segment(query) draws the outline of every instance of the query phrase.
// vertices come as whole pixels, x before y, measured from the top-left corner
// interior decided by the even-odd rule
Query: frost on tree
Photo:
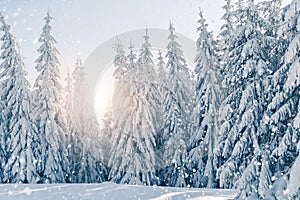
[[[220,49],[222,54],[226,57],[228,53],[228,48],[230,44],[230,41],[232,37],[234,29],[233,16],[232,11],[233,13],[233,7],[232,0],[226,0],[226,5],[223,6],[223,8],[225,11],[225,12],[221,19],[225,21],[226,22],[222,25],[221,30],[220,36],[221,46],[220,44],[221,49]]]
[[[154,68],[153,56],[151,50],[151,45],[149,41],[150,38],[148,34],[148,29],[146,28],[145,32],[145,36],[143,36],[144,40],[144,42],[140,50],[141,53],[140,53],[138,61],[139,64],[144,65],[142,68],[144,70],[146,81],[149,82],[156,83],[157,81],[157,76],[156,72]]]
[[[167,79],[167,73],[165,69],[166,66],[164,60],[161,50],[159,50],[158,55],[159,55],[157,59],[158,60],[157,67],[158,84],[159,96],[158,100],[159,100],[157,109],[158,109],[157,121],[158,129],[156,137],[157,151],[156,149],[157,157],[157,161],[159,164],[162,160],[162,156],[163,152],[159,150],[163,148],[163,138],[162,138],[164,130],[162,126],[164,114],[164,100],[163,95],[167,89],[166,83]]]
[[[32,119],[31,106],[30,87],[29,82],[25,79],[26,74],[16,40],[10,31],[10,26],[5,22],[4,18],[0,13],[1,30],[5,33],[1,38],[2,44],[1,51],[2,49],[1,57],[2,61],[0,66],[1,70],[0,76],[1,78],[1,86],[0,90],[1,100],[1,105],[3,105],[1,125],[2,127],[1,136],[1,176],[2,183],[35,183],[38,181],[39,177],[36,170],[36,161],[35,154],[37,150],[37,131]]]
[[[293,165],[289,174],[289,179],[286,190],[284,192],[288,199],[299,199],[300,197],[300,170],[299,172],[300,164],[300,154],[299,154],[294,164]],[[300,142],[298,142],[298,152],[300,149]]]
[[[155,120],[155,111],[153,105],[150,104],[147,98],[149,91],[149,87],[144,68],[148,66],[135,63],[135,55],[133,52],[133,47],[131,44],[128,58],[129,62],[123,75],[122,82],[117,79],[114,93],[125,89],[127,93],[121,92],[122,96],[118,95],[118,99],[113,98],[114,116],[114,122],[113,129],[114,133],[112,142],[114,147],[112,150],[109,162],[109,166],[111,169],[109,175],[109,180],[117,183],[130,184],[135,184],[152,185],[157,184],[157,178],[155,174],[155,158],[154,149],[156,144],[154,137],[156,129],[154,124]],[[115,108],[122,109],[117,111]],[[117,69],[121,68],[117,65]]]
[[[66,136],[67,132],[65,114],[63,104],[62,94],[63,89],[60,83],[60,79],[59,62],[57,56],[59,52],[55,47],[56,41],[50,33],[51,29],[50,22],[52,18],[48,12],[44,19],[46,23],[42,29],[42,32],[39,41],[41,45],[38,51],[40,55],[36,61],[36,69],[39,73],[34,85],[34,100],[35,104],[34,111],[34,115],[38,131],[41,148],[41,152],[39,152],[38,157],[37,169],[41,179],[39,182],[46,183],[56,183],[65,182],[69,173],[68,170],[68,162],[66,156],[67,152],[65,148],[66,144]]]
[[[145,34],[143,37],[144,38],[144,42],[141,47],[140,50],[140,54],[138,59],[138,63],[136,63],[140,66],[138,67],[140,76],[143,76],[143,80],[147,91],[146,93],[147,93],[146,97],[149,102],[149,105],[153,111],[155,111],[156,112],[152,114],[155,116],[155,122],[156,123],[152,122],[154,126],[155,132],[156,133],[162,123],[162,119],[156,117],[163,115],[162,114],[160,108],[162,96],[160,91],[159,88],[160,87],[158,78],[153,60],[153,56],[151,50],[151,45],[149,41],[150,37],[148,34],[148,30],[146,27]]]
[[[258,189],[258,193],[260,197],[264,199],[268,199],[272,200],[276,198],[275,197],[272,190],[272,173],[270,167],[272,161],[270,157],[270,150],[268,149],[266,149],[264,153],[262,153],[261,157],[262,162],[261,163],[261,168],[259,176]]]
[[[190,182],[191,186],[196,187],[206,187],[211,188],[216,186],[215,176],[216,170],[215,166],[213,162],[214,158],[213,152],[217,139],[217,115],[221,99],[220,79],[220,75],[218,70],[214,63],[216,58],[215,57],[212,33],[207,31],[207,26],[206,21],[203,17],[201,10],[200,12],[200,18],[199,22],[200,26],[198,29],[199,34],[199,38],[196,43],[198,52],[195,59],[196,67],[195,66],[196,82],[197,80],[195,91],[196,104],[193,113],[195,124],[194,130],[190,137],[191,149],[189,153],[189,158]]]
[[[265,123],[264,130],[269,133],[267,138],[263,138],[272,151],[272,158],[273,162],[271,168],[273,175],[273,190],[276,197],[284,198],[283,190],[286,188],[286,179],[288,170],[290,169],[298,154],[296,146],[299,139],[298,126],[299,122],[297,117],[299,113],[299,98],[297,94],[299,93],[299,54],[298,52],[300,47],[299,22],[299,1],[293,1],[292,3],[283,9],[283,21],[278,30],[278,34],[281,38],[284,48],[280,48],[284,55],[280,61],[280,66],[271,78],[274,94],[269,105],[268,105],[266,114],[264,118]]]
[[[163,145],[163,156],[164,166],[162,166],[161,177],[165,185],[171,186],[184,187],[188,185],[187,180],[188,176],[187,167],[187,152],[190,124],[190,116],[192,89],[190,74],[190,72],[187,66],[180,46],[176,40],[177,37],[174,33],[174,28],[171,23],[169,27],[170,35],[168,36],[169,42],[167,48],[168,50],[166,56],[168,60],[166,65],[169,69],[169,73],[167,78],[166,85],[168,89],[164,93],[164,116],[162,141]]]
[[[65,88],[64,89],[64,107],[66,112],[67,130],[68,134],[66,139],[67,151],[67,156],[69,167],[68,173],[69,172],[68,176],[66,180],[67,183],[78,183],[78,177],[76,172],[78,172],[81,165],[81,159],[80,154],[80,152],[81,154],[79,142],[80,144],[79,138],[74,130],[73,125],[73,92],[74,82],[68,67],[67,74],[67,76],[65,80],[66,84]]]
[[[100,128],[95,114],[90,94],[85,70],[81,62],[80,58],[78,58],[76,63],[76,67],[73,74],[74,78],[73,101],[73,123],[72,125],[75,139],[77,140],[75,148],[80,152],[79,159],[80,166],[78,166],[78,170],[74,171],[74,175],[79,183],[90,183],[101,182],[105,181],[106,177],[106,169],[102,162],[103,160],[103,154],[102,150],[103,148],[101,144]]]
[[[228,54],[225,58],[223,71],[224,70],[225,75],[223,83],[229,94],[222,103],[220,110],[220,119],[221,124],[220,128],[218,145],[215,150],[217,163],[219,168],[217,174],[220,183],[220,187],[225,188],[232,188],[239,179],[247,175],[242,173],[251,172],[247,169],[257,169],[257,166],[247,166],[250,165],[258,165],[255,161],[257,153],[260,153],[261,149],[257,134],[267,102],[265,92],[269,86],[265,79],[271,73],[268,57],[265,53],[268,49],[267,40],[261,31],[260,16],[254,1],[250,0],[246,6],[240,6],[232,13],[238,22],[235,28],[235,34],[231,41]],[[240,0],[238,4],[242,5]]]
[[[127,63],[127,59],[123,45],[121,43],[117,37],[114,48],[116,52],[116,54],[113,62],[116,69],[115,70],[113,74],[113,76],[115,79],[115,86],[112,100],[113,98],[114,103],[112,105],[112,110],[113,114],[119,112],[123,109],[122,106],[124,102],[122,101],[124,101],[123,97],[127,95],[129,91],[128,90],[128,85],[126,82],[126,76],[124,76],[125,72],[126,72],[128,67]]]

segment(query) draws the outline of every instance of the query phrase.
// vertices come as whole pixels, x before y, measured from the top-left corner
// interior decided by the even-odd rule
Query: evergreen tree
[[[299,80],[298,76],[299,60],[299,55],[298,50],[300,45],[298,25],[299,11],[297,7],[297,1],[294,1],[284,9],[283,20],[283,24],[279,27],[278,32],[281,42],[280,50],[283,55],[278,63],[279,67],[275,72],[271,78],[271,82],[273,86],[271,90],[273,94],[264,117],[264,125],[262,128],[264,133],[267,133],[261,139],[270,149],[272,151],[270,169],[273,176],[273,194],[278,198],[285,198],[283,192],[287,184],[286,179],[288,172],[296,158],[297,154],[297,148],[296,148],[299,135],[298,133],[297,126],[294,122],[298,112],[299,106],[299,98],[297,94],[299,93]]]
[[[120,112],[114,112],[115,119],[114,124],[114,130],[113,147],[109,163],[111,170],[109,174],[109,180],[119,183],[132,184],[139,184],[152,185],[157,183],[157,179],[155,175],[155,160],[154,149],[156,144],[154,139],[155,131],[155,111],[153,106],[151,106],[147,97],[149,90],[147,83],[147,75],[142,68],[147,66],[140,66],[135,63],[135,55],[133,52],[133,47],[131,44],[130,49],[130,53],[128,56],[129,62],[122,83],[127,85],[119,86],[117,81],[116,88],[121,87],[127,88],[128,92],[126,95],[122,96],[122,105],[115,105],[118,107],[124,109]],[[120,103],[120,100],[115,101],[115,98],[112,104]],[[119,91],[115,89],[114,92]]]
[[[117,37],[115,44],[114,49],[115,47],[116,53],[113,63],[116,68],[113,75],[115,79],[120,80],[122,79],[122,77],[127,70],[127,60],[124,49],[123,45],[121,43]]]
[[[139,65],[138,70],[142,77],[143,76],[144,76],[145,86],[147,89],[147,95],[146,97],[149,102],[149,106],[153,107],[151,109],[155,110],[156,111],[154,114],[156,120],[155,127],[154,127],[156,131],[155,131],[157,134],[157,131],[162,124],[162,120],[156,117],[161,115],[159,108],[161,104],[161,94],[159,88],[158,78],[156,72],[154,68],[153,56],[151,50],[151,45],[149,41],[150,38],[148,34],[148,30],[146,27],[145,34],[143,37],[144,38],[144,42],[142,45],[141,50],[140,48],[141,53],[138,60],[139,60],[138,65]]]
[[[256,154],[251,160],[251,162],[247,165],[240,178],[237,182],[237,186],[239,190],[238,194],[236,198],[237,199],[248,199],[249,197],[254,199],[258,199],[258,189],[257,191],[259,177],[261,168],[259,164],[257,164],[261,162],[261,156],[260,154]]]
[[[66,113],[67,129],[68,131],[66,149],[67,147],[67,157],[69,165],[69,172],[68,177],[66,180],[67,183],[77,183],[78,181],[78,176],[77,176],[79,169],[81,165],[80,148],[79,138],[73,127],[73,85],[74,85],[72,77],[68,67],[67,76],[65,80],[66,84],[64,91],[65,90],[64,106]]]
[[[261,154],[261,146],[259,142],[257,133],[267,104],[266,95],[266,91],[269,86],[265,80],[270,73],[270,68],[268,55],[264,54],[269,50],[266,44],[266,39],[261,31],[260,17],[257,8],[252,0],[245,6],[239,2],[238,10],[234,11],[236,19],[240,20],[236,27],[236,32],[229,48],[229,53],[224,67],[225,77],[223,82],[228,91],[228,95],[223,102],[220,111],[221,118],[220,137],[216,151],[216,161],[219,167],[218,174],[220,181],[220,187],[229,188],[233,187],[238,179],[243,178],[239,182],[241,189],[246,191],[241,191],[238,195],[252,195],[253,190],[248,190],[244,184],[258,182],[255,180],[249,181],[249,176],[256,180],[258,171],[253,174],[246,175],[252,173],[250,169],[261,169],[257,166],[250,166],[259,164],[256,160],[261,158],[256,156]]]
[[[124,48],[120,41],[119,41],[117,37],[114,48],[115,48],[116,54],[113,62],[116,69],[115,70],[113,74],[113,75],[115,79],[115,86],[113,96],[112,110],[113,114],[118,113],[124,110],[125,108],[121,106],[125,105],[123,101],[126,96],[129,92],[128,84],[126,82],[126,76],[124,76],[128,69],[127,57],[126,57]],[[117,127],[113,127],[114,130]]]
[[[197,82],[195,94],[196,98],[196,105],[194,109],[195,127],[194,134],[192,134],[190,139],[191,147],[189,154],[189,162],[191,162],[191,167],[190,171],[195,171],[191,176],[191,184],[195,187],[207,187],[211,188],[216,186],[215,177],[215,173],[216,169],[213,163],[213,151],[217,138],[217,114],[221,100],[220,77],[219,72],[214,63],[215,55],[214,51],[212,33],[207,31],[207,25],[200,10],[200,18],[199,22],[200,26],[198,29],[199,37],[196,44],[198,53],[195,59],[196,66],[195,69],[196,78]]]
[[[35,154],[37,142],[37,131],[35,125],[34,127],[31,111],[31,100],[30,96],[29,83],[26,78],[26,74],[24,67],[15,37],[11,34],[10,27],[6,22],[1,14],[0,19],[2,25],[1,29],[4,33],[4,36],[0,39],[3,41],[1,59],[2,59],[0,76],[1,78],[1,89],[0,87],[1,102],[4,107],[2,113],[3,121],[1,122],[4,127],[5,133],[4,142],[3,140],[1,151],[1,158],[3,158],[3,148],[5,145],[5,160],[1,160],[3,169],[3,175],[2,182],[7,183],[33,183],[37,182],[39,178],[35,168],[36,161]]]
[[[75,138],[78,137],[78,144],[81,148],[80,147],[81,153],[81,165],[78,172],[79,173],[75,175],[78,177],[78,182],[83,183],[88,183],[101,182],[105,181],[106,177],[106,169],[102,162],[103,156],[102,148],[100,144],[100,134],[99,125],[91,102],[91,98],[89,92],[88,82],[87,82],[85,69],[82,65],[80,58],[77,59],[76,67],[74,72],[73,107],[73,126],[75,134]]]
[[[141,50],[141,53],[139,57],[139,64],[145,66],[141,68],[146,72],[144,72],[147,76],[146,75],[147,80],[145,81],[155,83],[157,82],[157,77],[156,72],[154,68],[153,56],[151,50],[151,45],[149,41],[150,38],[148,34],[148,30],[147,27],[145,31],[146,33],[144,37],[143,35],[144,40],[144,44],[143,42],[140,52]]]
[[[165,165],[162,171],[162,177],[165,185],[171,186],[184,187],[188,185],[187,180],[187,148],[188,146],[187,141],[189,137],[190,120],[191,98],[192,94],[191,89],[191,81],[190,72],[186,65],[180,45],[176,41],[177,36],[174,33],[174,28],[171,23],[169,28],[170,34],[168,37],[169,43],[167,47],[168,51],[166,55],[168,59],[167,66],[169,69],[168,79],[166,85],[168,89],[165,91],[164,98],[164,121],[163,126],[164,132],[162,136],[162,140],[164,145],[164,149],[163,160],[165,161]]]
[[[35,101],[34,115],[39,135],[39,141],[41,145],[41,151],[38,156],[38,172],[41,177],[40,183],[56,183],[65,182],[69,173],[67,168],[68,164],[68,161],[66,157],[67,152],[65,148],[66,140],[66,131],[67,131],[65,115],[62,102],[62,91],[63,89],[60,83],[59,61],[57,57],[58,51],[55,47],[56,41],[50,33],[51,29],[50,22],[52,18],[48,12],[44,19],[46,23],[43,28],[38,42],[42,43],[38,51],[40,55],[36,61],[36,69],[39,73],[34,85],[35,88],[34,93],[34,103]]]

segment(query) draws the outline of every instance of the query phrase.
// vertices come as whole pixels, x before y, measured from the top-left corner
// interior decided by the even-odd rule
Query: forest
[[[20,47],[4,15],[0,15],[1,28],[0,85],[0,164],[0,183],[99,183],[107,181],[121,184],[138,185],[228,189],[237,188],[237,199],[259,198],[264,199],[300,199],[300,140],[300,108],[299,104],[300,80],[300,24],[300,1],[294,0],[288,5],[282,8],[281,0],[265,1],[256,4],[253,0],[225,0],[223,19],[224,23],[219,34],[215,36],[208,30],[205,18],[200,10],[197,30],[198,38],[195,42],[197,49],[194,69],[188,65],[177,39],[174,26],[170,21],[166,53],[159,51],[158,58],[153,57],[151,43],[151,32],[145,29],[144,43],[137,51],[132,43],[127,49],[117,37],[115,43],[114,72],[115,86],[112,103],[101,122],[97,120],[89,91],[85,68],[79,56],[74,69],[62,81],[60,73],[59,51],[55,47],[57,42],[51,33],[51,24],[52,17],[48,10],[39,40],[40,46],[37,50],[39,55],[34,64],[38,75],[32,87],[26,78],[27,72],[21,56]]]

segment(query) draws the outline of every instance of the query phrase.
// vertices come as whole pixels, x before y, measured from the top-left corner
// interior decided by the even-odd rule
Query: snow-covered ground
[[[81,199],[85,200],[113,199],[131,200],[138,199],[161,200],[168,199],[180,199],[203,200],[219,200],[232,199],[237,192],[234,190],[200,189],[176,188],[152,186],[154,187],[121,185],[108,182],[98,184],[27,184],[0,184],[0,199],[11,199],[15,200],[20,199],[24,200],[25,199],[53,199],[57,200],[62,199]]]

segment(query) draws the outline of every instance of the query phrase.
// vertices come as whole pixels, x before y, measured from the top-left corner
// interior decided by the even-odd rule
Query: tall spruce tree
[[[272,152],[271,156],[272,160],[270,167],[273,176],[272,191],[277,198],[285,198],[285,194],[282,192],[287,188],[288,173],[298,154],[297,147],[297,143],[299,139],[299,126],[297,122],[297,116],[299,112],[299,97],[298,97],[300,81],[298,75],[299,69],[299,56],[298,49],[300,48],[299,25],[299,1],[295,0],[283,9],[283,21],[278,30],[278,34],[282,41],[284,48],[280,48],[284,54],[281,58],[279,68],[272,77],[273,88],[274,94],[272,100],[267,109],[267,114],[265,117],[265,129],[269,130],[268,138],[264,140],[270,148]]]
[[[148,34],[148,30],[146,27],[145,31],[145,35],[143,36],[144,40],[144,42],[141,47],[140,51],[141,53],[138,60],[139,60],[138,65],[139,65],[138,69],[139,73],[143,76],[145,82],[144,84],[146,88],[146,93],[147,93],[146,97],[149,101],[149,105],[155,112],[153,117],[155,118],[156,122],[154,125],[155,133],[159,132],[157,130],[161,127],[162,123],[162,120],[157,116],[161,116],[161,111],[159,108],[161,104],[161,93],[159,89],[159,82],[155,67],[153,60],[153,56],[151,50],[150,37]],[[156,134],[155,135],[156,138]]]
[[[188,146],[187,141],[189,137],[191,100],[192,93],[191,91],[192,87],[190,73],[189,69],[188,69],[180,46],[176,40],[177,37],[174,32],[174,28],[171,23],[169,27],[170,35],[168,36],[169,42],[167,48],[168,50],[166,56],[168,60],[166,65],[169,70],[168,78],[166,85],[167,89],[164,94],[164,117],[162,141],[164,148],[163,160],[165,161],[162,171],[161,177],[165,185],[171,186],[184,187],[188,185],[187,178],[188,178],[187,167],[187,150]]]
[[[102,182],[106,180],[106,169],[102,162],[103,158],[102,146],[100,144],[100,129],[94,110],[93,106],[91,103],[91,97],[89,91],[88,83],[86,77],[86,73],[79,57],[76,63],[76,67],[74,72],[73,107],[73,126],[76,137],[78,137],[78,143],[81,147],[81,165],[77,174],[78,182],[83,183],[89,183]]]
[[[58,183],[65,182],[69,173],[67,168],[68,164],[68,161],[66,157],[67,152],[65,148],[67,131],[65,113],[63,108],[62,93],[63,88],[60,83],[59,62],[57,56],[59,53],[55,47],[56,41],[50,32],[52,28],[50,25],[51,18],[49,11],[44,19],[46,23],[43,28],[38,42],[42,43],[38,51],[40,55],[36,61],[36,69],[39,73],[34,85],[34,100],[35,104],[34,111],[34,115],[39,135],[39,141],[41,145],[41,151],[38,156],[38,172],[41,178],[40,182],[45,183]]]
[[[138,59],[140,64],[145,66],[141,68],[143,69],[147,79],[146,81],[149,82],[156,83],[157,81],[157,76],[156,72],[154,68],[153,56],[151,50],[151,45],[149,41],[150,38],[148,34],[148,30],[146,27],[145,34],[143,37],[144,39],[144,43],[143,43],[141,48],[140,51],[139,59]]]
[[[65,88],[64,89],[65,96],[64,97],[64,106],[66,113],[67,128],[68,134],[66,139],[67,143],[66,142],[67,148],[67,156],[69,167],[69,174],[67,179],[66,180],[67,183],[77,183],[79,182],[78,177],[77,175],[81,165],[81,148],[79,138],[77,134],[78,133],[74,131],[73,122],[73,94],[74,82],[68,67],[67,74],[67,76],[65,80],[66,84]]]
[[[24,67],[15,37],[12,34],[9,26],[4,19],[4,18],[0,13],[1,30],[5,33],[1,39],[3,41],[1,57],[2,60],[0,78],[1,76],[1,89],[0,87],[1,102],[3,106],[2,115],[3,119],[1,123],[5,130],[1,148],[1,158],[3,158],[3,153],[5,153],[5,159],[1,161],[3,172],[2,182],[7,183],[36,183],[39,179],[36,169],[36,159],[35,154],[37,150],[37,131],[32,119],[31,106],[30,85],[26,78],[26,73]],[[5,145],[6,149],[2,149]]]
[[[152,185],[157,183],[157,179],[155,175],[155,158],[154,149],[156,144],[154,139],[155,131],[155,111],[153,106],[149,102],[147,98],[149,91],[147,83],[148,74],[146,74],[142,67],[147,67],[147,65],[137,65],[135,61],[136,58],[133,52],[133,47],[131,44],[128,58],[129,62],[127,66],[127,70],[123,75],[122,80],[124,81],[117,80],[116,88],[114,92],[119,91],[117,87],[127,88],[128,93],[123,93],[125,96],[118,96],[121,100],[114,99],[113,102],[113,107],[121,108],[123,110],[114,110],[115,121],[114,122],[114,131],[113,146],[116,147],[112,149],[109,165],[111,169],[109,176],[109,180],[119,183]],[[114,105],[121,102],[123,103],[120,105]],[[120,86],[120,83],[125,84]],[[121,68],[119,65],[117,69]]]
[[[221,100],[220,75],[218,70],[215,65],[215,56],[213,42],[212,33],[207,31],[207,26],[206,21],[203,17],[201,10],[200,12],[200,18],[199,22],[200,26],[198,29],[199,35],[196,45],[198,54],[196,56],[195,61],[196,65],[195,70],[197,84],[195,90],[196,104],[193,113],[195,120],[194,134],[190,136],[191,149],[189,153],[189,162],[191,162],[191,167],[190,171],[192,172],[190,181],[193,187],[216,187],[215,176],[216,169],[213,163],[214,157],[213,152],[217,139],[217,120],[218,116],[217,114]]]
[[[224,84],[229,92],[220,109],[221,120],[220,137],[219,143],[215,151],[218,164],[219,164],[218,177],[220,180],[220,186],[224,188],[232,188],[238,180],[240,191],[238,198],[246,198],[252,195],[257,196],[257,193],[253,193],[253,186],[257,187],[258,177],[256,174],[260,172],[260,167],[251,165],[258,165],[261,160],[261,146],[259,142],[257,133],[267,104],[265,94],[268,85],[265,81],[266,77],[271,73],[268,57],[265,53],[268,49],[266,43],[266,39],[261,31],[260,16],[254,1],[250,0],[247,5],[239,6],[234,13],[236,19],[239,20],[236,29],[236,33],[229,48],[229,53],[224,68],[225,74]]]

